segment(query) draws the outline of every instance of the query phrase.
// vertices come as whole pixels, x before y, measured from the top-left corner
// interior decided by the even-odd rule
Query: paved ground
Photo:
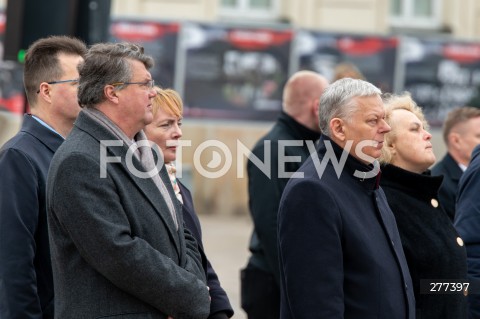
[[[215,215],[201,215],[199,217],[201,222],[203,235],[203,242],[207,256],[212,264],[218,275],[223,288],[226,290],[235,312],[234,319],[246,319],[246,315],[240,306],[240,297],[239,272],[245,265],[249,255],[248,248],[248,243],[252,227],[251,221],[248,216],[236,217],[227,217]]]

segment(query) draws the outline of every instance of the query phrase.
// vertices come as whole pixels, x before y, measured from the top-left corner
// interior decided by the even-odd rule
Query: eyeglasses
[[[124,85],[137,84],[145,87],[151,89],[155,86],[155,82],[152,78],[152,80],[148,80],[143,82],[117,82],[110,85],[115,86],[120,86]]]
[[[79,79],[72,79],[68,80],[64,80],[56,81],[45,82],[50,85],[54,84],[63,83],[67,83],[71,82],[74,83],[78,83],[79,81]],[[40,92],[40,88],[36,93],[38,94]]]

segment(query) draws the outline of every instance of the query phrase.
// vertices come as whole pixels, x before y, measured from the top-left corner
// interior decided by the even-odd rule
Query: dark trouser
[[[272,275],[256,268],[248,267],[241,270],[241,305],[247,314],[249,319],[279,319],[280,301],[280,291]]]

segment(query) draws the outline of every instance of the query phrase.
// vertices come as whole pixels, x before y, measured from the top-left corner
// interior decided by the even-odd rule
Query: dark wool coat
[[[414,294],[406,260],[403,251],[394,216],[388,205],[384,194],[375,177],[367,178],[353,176],[355,172],[371,172],[373,167],[366,166],[348,154],[343,169],[339,169],[338,177],[334,166],[330,160],[323,169],[319,162],[333,153],[327,152],[327,143],[331,143],[330,149],[334,149],[336,160],[341,158],[342,149],[324,136],[319,142],[318,155],[313,154],[297,172],[305,176],[289,180],[283,194],[279,211],[279,247],[281,280],[281,319],[324,319],[328,318],[357,319],[415,319]]]
[[[174,207],[178,225],[177,229],[167,204],[151,178],[142,178],[127,164],[129,158],[137,170],[144,168],[135,156],[128,157],[126,145],[108,147],[105,152],[109,159],[118,159],[122,162],[107,162],[100,146],[101,141],[118,140],[111,132],[81,111],[71,133],[53,157],[47,180],[47,216],[50,239],[55,292],[55,318],[132,318],[166,319],[167,315],[177,319],[204,319],[208,317],[210,308],[209,295],[197,245],[191,234],[184,229],[180,202],[175,200]],[[173,200],[175,195],[164,165],[159,174]],[[106,177],[101,175],[106,170]]]
[[[448,152],[439,163],[438,163],[431,169],[431,174],[435,176],[443,176],[443,180],[438,192],[438,196],[441,204],[452,221],[453,223],[455,212],[455,205],[456,197],[458,186],[459,181],[463,173],[457,162],[453,158]]]
[[[265,159],[265,144],[270,145],[271,164],[269,168],[271,175],[267,176],[250,159],[247,164],[248,178],[249,206],[254,226],[249,248],[252,254],[247,266],[262,270],[272,275],[276,283],[280,285],[278,261],[277,232],[277,215],[280,199],[289,178],[279,176],[278,171],[280,169],[286,172],[295,172],[308,157],[310,152],[306,144],[307,140],[313,147],[315,153],[315,143],[321,135],[311,130],[297,122],[283,111],[274,126],[264,137],[259,140],[252,150],[252,155],[258,157],[263,163]],[[284,155],[290,157],[283,166],[278,154],[280,147],[284,147]],[[300,145],[282,146],[282,141],[296,142]]]
[[[467,249],[468,265],[468,273],[469,279],[476,287],[476,293],[469,294],[469,318],[475,319],[480,317],[480,145],[473,150],[471,161],[467,169],[462,176],[459,183],[454,225],[460,235],[464,241]]]
[[[0,152],[0,318],[41,318],[48,319],[53,318],[54,310],[54,295],[45,202],[46,194],[46,181],[49,166],[54,153],[63,141],[62,137],[41,124],[30,115],[25,115],[21,130],[3,146]]]
[[[466,318],[467,308],[467,299],[462,292],[455,294],[434,294],[420,293],[420,280],[432,280],[444,279],[462,282],[466,282],[467,269],[466,252],[465,248],[451,221],[439,203],[438,198],[438,190],[442,181],[442,176],[430,176],[429,173],[419,174],[407,171],[392,165],[384,165],[382,169],[381,185],[387,197],[388,202],[395,216],[413,283],[416,301],[416,319],[461,319]]]
[[[227,295],[225,291],[221,286],[220,282],[217,275],[205,253],[202,240],[202,231],[200,223],[195,211],[191,193],[181,182],[177,180],[182,198],[183,202],[182,209],[185,225],[190,231],[198,243],[204,269],[205,269],[207,280],[207,284],[211,298],[210,311],[210,316],[217,314],[223,313],[225,316],[232,317],[234,312],[231,306]]]

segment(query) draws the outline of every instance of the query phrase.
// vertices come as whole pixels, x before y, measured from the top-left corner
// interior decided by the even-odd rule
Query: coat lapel
[[[107,155],[110,157],[119,157],[122,163],[115,163],[122,166],[126,173],[155,209],[160,217],[167,227],[170,236],[175,244],[180,260],[183,261],[183,244],[182,237],[178,235],[183,233],[183,220],[180,213],[181,209],[180,203],[176,198],[164,165],[159,173],[161,178],[174,202],[175,212],[179,224],[178,233],[167,204],[157,187],[151,178],[144,178],[136,176],[130,170],[126,162],[128,147],[124,144],[121,146],[112,146],[107,148]],[[109,131],[81,112],[78,117],[75,126],[84,131],[100,142],[106,140],[119,140],[109,132]],[[139,171],[144,171],[143,166],[134,154],[130,154],[133,166]]]
[[[64,140],[61,136],[40,124],[38,121],[31,116],[26,114],[24,117],[22,126],[21,131],[31,135],[38,140],[54,153],[55,153]]]

